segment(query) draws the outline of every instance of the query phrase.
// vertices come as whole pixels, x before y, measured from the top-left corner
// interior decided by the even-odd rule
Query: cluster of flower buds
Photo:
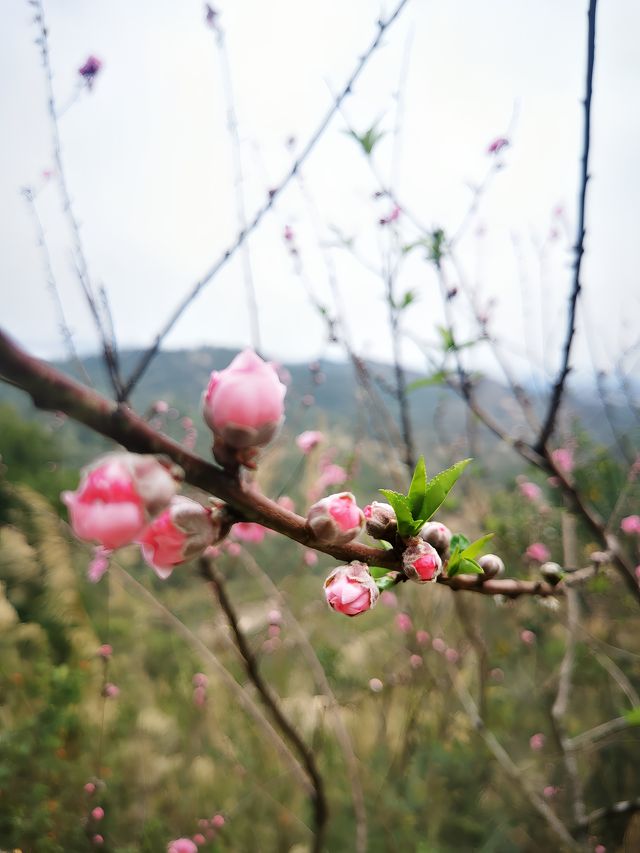
[[[355,538],[361,531],[364,524],[364,516],[362,510],[358,507],[354,495],[348,492],[342,492],[327,496],[313,504],[309,509],[307,515],[307,524],[318,541],[328,544],[345,544]]]
[[[103,456],[82,471],[79,487],[75,492],[64,492],[61,499],[68,507],[72,529],[78,538],[97,544],[96,556],[90,565],[89,580],[98,581],[106,569],[110,552],[133,543],[140,544],[144,559],[163,579],[170,575],[174,567],[202,553],[225,536],[230,526],[224,505],[216,501],[209,509],[188,498],[176,495],[182,476],[180,468],[168,466],[154,456],[121,452]]]
[[[280,380],[274,365],[265,362],[251,350],[245,350],[236,357],[225,370],[213,372],[203,399],[203,417],[214,434],[214,456],[225,468],[241,465],[255,468],[255,460],[260,448],[272,441],[281,426],[284,415],[284,398],[287,388]]]

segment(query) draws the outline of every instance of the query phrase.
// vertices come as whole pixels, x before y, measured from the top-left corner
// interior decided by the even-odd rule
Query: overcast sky
[[[497,298],[493,329],[508,342],[514,365],[527,347],[535,360],[554,368],[564,328],[576,216],[586,41],[586,0],[484,0],[411,0],[346,102],[345,115],[355,128],[365,129],[378,119],[386,135],[375,151],[375,164],[386,182],[393,176],[398,197],[428,225],[453,233],[470,207],[471,186],[481,181],[490,163],[486,146],[512,126],[511,146],[458,250],[467,278],[482,299]],[[219,53],[198,0],[50,0],[45,2],[57,100],[64,105],[76,89],[78,67],[93,53],[105,63],[92,92],[85,92],[60,120],[63,156],[94,283],[107,286],[121,346],[146,345],[183,294],[226,248],[237,231],[233,168]],[[245,167],[244,200],[250,215],[284,174],[291,159],[287,138],[303,145],[373,37],[377,17],[393,7],[371,1],[228,0],[217,5],[226,35]],[[592,160],[584,279],[584,302],[576,360],[589,369],[588,337],[597,366],[609,367],[615,356],[638,339],[640,308],[637,253],[640,201],[640,112],[638,108],[640,4],[635,0],[599,3]],[[286,224],[295,231],[307,280],[320,300],[332,304],[321,242],[329,243],[332,225],[354,241],[358,255],[377,268],[387,236],[376,221],[391,210],[388,202],[372,200],[377,183],[338,115],[302,172],[318,221],[295,182],[249,241],[265,353],[291,361],[340,353],[326,344],[324,325],[312,308],[282,236]],[[0,111],[2,118],[0,173],[0,266],[2,277],[1,324],[30,350],[44,356],[61,355],[62,345],[34,234],[20,187],[42,185],[42,172],[51,168],[51,137],[31,6],[21,0],[9,0],[3,7],[0,35]],[[203,344],[243,346],[250,343],[241,258],[237,256],[201,294],[166,341],[170,348]],[[390,357],[382,282],[346,250],[331,251],[356,348],[371,356]],[[61,296],[80,350],[95,349],[95,335],[72,270],[69,235],[54,179],[39,191],[37,202],[45,227]],[[443,312],[434,275],[416,251],[405,264],[398,287],[416,289],[420,298],[405,316],[408,330],[430,341]],[[400,133],[394,143],[398,83],[403,78]],[[469,314],[462,295],[452,303],[464,328]],[[420,352],[408,341],[403,351],[410,364],[422,364]],[[407,242],[416,232],[401,217],[398,225]],[[482,367],[489,363],[480,351],[470,358]],[[547,241],[552,226],[560,232],[557,240]],[[552,217],[560,205],[564,218]]]

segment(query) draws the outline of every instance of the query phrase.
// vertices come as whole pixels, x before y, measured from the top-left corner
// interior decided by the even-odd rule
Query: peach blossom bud
[[[631,515],[622,519],[620,525],[622,531],[627,534],[631,535],[636,534],[634,535],[640,534],[640,516],[636,515]]]
[[[397,531],[397,521],[395,513],[391,506],[383,502],[374,501],[363,509],[366,525],[366,532],[374,538],[394,541]]]
[[[268,636],[271,638],[278,638],[281,632],[281,629],[279,625],[272,624],[268,628]]]
[[[103,689],[102,694],[105,698],[116,698],[119,696],[120,690],[115,684],[109,682],[104,685]]]
[[[549,549],[542,543],[538,542],[534,542],[526,548],[525,556],[533,561],[543,563],[549,560],[550,554]]]
[[[536,636],[534,632],[530,630],[526,629],[521,632],[520,636],[521,640],[524,644],[529,646],[533,645],[536,641]]]
[[[594,853],[606,853],[606,847],[601,844],[597,844],[594,849]]]
[[[396,615],[395,620],[395,624],[397,629],[403,633],[407,633],[412,630],[412,622],[410,617],[408,613],[401,612]]]
[[[90,55],[78,70],[78,74],[82,77],[87,84],[89,88],[91,88],[96,77],[102,68],[103,62],[98,58],[93,55]]]
[[[416,633],[416,640],[419,645],[425,645],[430,641],[430,636],[428,632],[423,630],[418,630]]]
[[[325,595],[327,602],[331,608],[348,616],[356,616],[374,607],[378,599],[379,591],[365,564],[355,561],[348,565],[337,568],[329,575],[324,584]]]
[[[193,702],[195,706],[199,708],[203,708],[206,704],[207,695],[206,694],[206,688],[203,686],[196,686],[193,692]]]
[[[282,615],[279,609],[272,609],[268,614],[268,620],[270,624],[276,625],[280,624],[282,620]]]
[[[206,840],[205,836],[200,833],[198,833],[193,836],[193,842],[199,846],[205,844]]]
[[[92,795],[95,791],[96,789],[96,785],[92,782],[87,782],[84,786],[84,790],[88,795]]]
[[[207,687],[208,683],[208,678],[205,673],[198,672],[193,675],[192,679],[192,683],[194,687]]]
[[[304,562],[307,567],[312,567],[317,565],[319,559],[317,554],[314,550],[306,549],[303,558]]]
[[[560,789],[557,787],[552,785],[544,786],[543,793],[544,797],[548,799],[554,798],[558,793]]]
[[[412,654],[409,659],[409,661],[411,668],[416,669],[420,668],[423,664],[423,660],[421,656],[416,654]]]
[[[458,661],[460,656],[457,650],[450,648],[445,649],[445,657],[448,662],[454,664]]]
[[[544,562],[540,568],[540,571],[545,581],[551,585],[554,586],[562,580],[563,574],[561,566],[557,563],[551,562]]]
[[[487,153],[495,155],[501,152],[505,148],[509,146],[509,140],[505,137],[498,137],[490,143],[487,149]]]
[[[546,737],[543,733],[537,733],[532,735],[529,742],[530,748],[534,751],[538,751],[542,750],[545,744]]]
[[[432,642],[432,648],[437,652],[441,654],[445,652],[447,647],[445,641],[441,638],[434,638]]]
[[[102,644],[98,649],[96,655],[106,660],[111,658],[113,652],[111,644]]]
[[[361,531],[364,521],[364,515],[357,505],[354,496],[350,493],[344,492],[331,495],[322,499],[311,506],[307,514],[307,525],[320,542],[335,544],[344,544],[355,538]]]
[[[273,365],[264,361],[252,350],[246,349],[235,358],[227,368],[219,372],[213,371],[203,401],[203,413],[205,421],[214,433],[228,447],[240,449],[265,446],[273,439],[283,421],[286,386],[280,381]]]
[[[533,502],[538,502],[542,496],[542,491],[538,485],[534,483],[526,481],[519,483],[518,487],[521,494],[526,500]]]
[[[498,556],[494,554],[487,554],[478,558],[477,562],[483,570],[485,579],[490,579],[504,574],[505,568],[503,560]]]
[[[95,834],[92,839],[92,843],[97,846],[99,846],[103,845],[104,841],[104,840],[103,836],[99,834]]]
[[[99,821],[103,819],[105,813],[103,807],[97,806],[92,810],[91,815],[95,821]]]
[[[309,453],[319,444],[324,440],[324,435],[322,432],[315,430],[308,430],[310,431],[305,431],[298,435],[295,441],[298,448],[305,454]]]
[[[381,594],[380,599],[381,603],[387,607],[392,608],[396,608],[398,605],[398,599],[395,593],[390,590],[384,590]]]
[[[147,526],[138,539],[143,557],[161,579],[169,578],[175,566],[203,553],[206,548],[221,540],[230,527],[225,511],[219,508],[206,508],[197,502],[183,496],[176,496],[165,510]]]
[[[558,469],[565,474],[571,473],[574,467],[573,451],[567,448],[559,448],[551,452],[552,460]]]
[[[88,580],[92,583],[98,583],[109,567],[112,551],[104,548],[101,544],[95,548],[93,557],[90,562],[88,567],[87,574]]]
[[[227,549],[229,556],[234,557],[238,557],[242,552],[242,546],[238,543],[232,542],[228,544]]]
[[[442,571],[442,561],[436,549],[430,544],[418,537],[411,537],[408,541],[408,546],[402,555],[403,567],[404,572],[409,579],[418,583],[435,582]]]
[[[114,550],[132,542],[146,524],[149,515],[159,511],[167,505],[177,490],[176,477],[154,457],[127,453],[114,453],[99,458],[91,465],[82,469],[79,487],[75,492],[63,492],[61,498],[68,508],[73,531],[78,538],[99,543],[107,550]]]
[[[240,541],[251,543],[259,543],[264,540],[267,530],[264,526],[253,522],[237,522],[232,529],[232,535]]]
[[[427,522],[420,531],[420,538],[434,547],[443,560],[447,555],[452,536],[450,529],[444,524],[437,522]]]
[[[211,820],[211,824],[214,828],[218,828],[218,829],[222,828],[225,824],[225,820],[224,816],[220,814],[216,814]]]
[[[369,680],[369,687],[372,692],[377,693],[381,692],[384,686],[382,681],[378,678],[373,678]]]
[[[283,495],[277,499],[277,504],[284,509],[290,512],[295,512],[295,506],[294,501],[288,495]]]
[[[179,838],[169,843],[167,849],[167,853],[197,853],[197,846],[191,839],[185,838]]]

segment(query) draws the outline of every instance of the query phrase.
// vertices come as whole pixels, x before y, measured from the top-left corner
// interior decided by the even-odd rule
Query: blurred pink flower
[[[111,644],[102,644],[98,649],[96,653],[98,657],[100,657],[106,660],[112,657],[113,650]]]
[[[558,448],[553,450],[551,454],[552,459],[557,468],[563,473],[567,474],[571,473],[574,467],[574,459],[573,450],[566,448]]]
[[[526,629],[521,631],[520,638],[523,643],[530,646],[536,642],[536,636],[534,632],[530,630]]]
[[[101,546],[97,546],[94,551],[94,554],[89,564],[87,571],[87,578],[91,583],[95,583],[99,582],[108,569],[112,551]]]
[[[220,814],[216,814],[211,820],[211,825],[215,828],[222,828],[225,824],[225,820],[224,816]]]
[[[237,522],[232,529],[232,535],[237,539],[244,542],[255,543],[259,543],[264,540],[267,530],[265,527],[257,523],[249,522]]]
[[[277,625],[282,622],[282,615],[279,609],[271,609],[268,614],[268,620],[270,624]]]
[[[318,562],[318,553],[311,549],[305,549],[303,559],[306,566],[311,567],[315,566]]]
[[[416,633],[416,640],[419,645],[426,645],[430,639],[430,635],[427,631],[423,630],[418,630]]]
[[[407,633],[412,630],[412,622],[408,613],[401,612],[396,615],[395,620],[395,624],[397,629],[403,633]]]
[[[442,638],[438,638],[438,637],[433,639],[432,643],[432,647],[436,652],[440,653],[444,653],[447,647],[445,642]]]
[[[309,431],[305,431],[298,435],[295,441],[297,446],[303,453],[308,454],[324,440],[324,435],[321,431],[311,430]]]
[[[348,565],[337,568],[329,575],[324,584],[325,596],[330,607],[338,612],[351,617],[359,615],[374,607],[378,599],[379,591],[365,564],[355,561]]]
[[[193,702],[195,706],[199,708],[203,708],[206,704],[207,695],[206,694],[206,686],[195,686],[193,693]]]
[[[167,849],[167,853],[197,853],[197,846],[191,839],[185,838],[179,838],[169,843]]]
[[[91,815],[94,821],[99,821],[103,819],[105,813],[103,807],[97,806],[91,811]]]
[[[525,499],[535,503],[540,500],[542,496],[542,490],[537,484],[527,481],[523,482],[519,483],[518,487],[521,494]]]
[[[230,557],[239,557],[242,552],[242,548],[240,544],[235,542],[230,542],[227,546],[227,551]]]
[[[543,792],[544,797],[548,799],[552,799],[558,794],[560,789],[557,786],[549,785],[544,787]]]
[[[409,659],[409,661],[411,668],[416,669],[420,668],[423,664],[423,660],[421,656],[417,654],[412,654]]]
[[[543,733],[537,733],[532,735],[529,742],[530,748],[534,751],[538,751],[542,750],[545,744],[546,737]]]
[[[82,77],[87,84],[89,88],[91,88],[96,77],[100,71],[103,64],[101,60],[91,54],[78,70],[78,74]]]
[[[505,137],[498,137],[490,143],[487,149],[487,154],[497,154],[501,152],[504,148],[508,147],[510,141]]]
[[[545,544],[539,542],[535,542],[528,546],[525,553],[525,556],[532,560],[542,563],[548,561],[551,555],[549,550]]]
[[[371,678],[369,681],[369,687],[372,692],[377,693],[381,692],[383,689],[383,682],[378,678]]]
[[[288,495],[283,495],[277,499],[277,504],[284,509],[290,512],[295,512],[295,506],[294,501]]]
[[[458,650],[451,648],[447,648],[445,652],[445,657],[449,663],[454,663],[458,662],[460,656]]]
[[[105,698],[117,698],[120,693],[120,689],[114,683],[109,682],[104,685],[102,693]]]
[[[623,532],[627,534],[640,534],[640,516],[636,515],[631,515],[621,519],[620,527]]]
[[[87,782],[84,786],[84,790],[88,795],[92,795],[95,791],[96,789],[96,785],[92,782]]]
[[[493,681],[501,684],[504,680],[504,671],[498,667],[491,670],[489,674]]]
[[[92,843],[97,846],[103,845],[104,841],[104,840],[103,836],[99,834],[95,834],[92,839]]]
[[[390,590],[386,590],[381,593],[380,600],[382,604],[390,608],[396,608],[398,605],[398,599],[396,594]]]
[[[198,846],[202,845],[206,843],[206,839],[205,836],[200,833],[198,833],[193,836],[193,840]]]
[[[192,683],[194,687],[206,687],[208,684],[208,678],[205,673],[198,672],[193,675],[192,679]]]

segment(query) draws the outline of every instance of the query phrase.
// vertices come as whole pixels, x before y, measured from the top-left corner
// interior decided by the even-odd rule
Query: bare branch
[[[587,58],[586,91],[584,102],[584,112],[585,116],[583,140],[583,150],[580,183],[578,214],[578,229],[575,252],[573,284],[569,299],[568,326],[564,346],[562,364],[553,387],[548,409],[537,442],[536,448],[541,454],[553,432],[557,415],[562,399],[566,381],[570,370],[570,355],[576,328],[576,316],[577,302],[581,289],[580,275],[582,259],[584,252],[586,194],[589,177],[588,166],[591,126],[591,107],[595,56],[596,14],[597,0],[590,0],[588,14]]]
[[[640,810],[640,797],[633,800],[621,801],[608,806],[597,809],[586,815],[580,827],[587,827],[596,822],[605,819],[627,814],[631,814]]]

